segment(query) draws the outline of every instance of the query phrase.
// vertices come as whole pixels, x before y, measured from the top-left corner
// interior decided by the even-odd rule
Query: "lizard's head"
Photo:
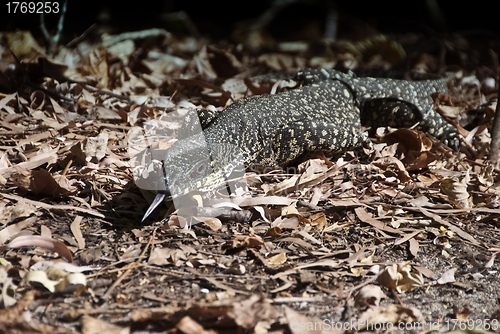
[[[235,168],[241,165],[242,158],[239,150],[237,146],[229,144],[213,144],[207,145],[202,133],[185,139],[179,140],[166,151],[166,156],[163,163],[163,170],[166,185],[173,199],[193,191],[199,191],[204,192],[213,190],[225,182]]]

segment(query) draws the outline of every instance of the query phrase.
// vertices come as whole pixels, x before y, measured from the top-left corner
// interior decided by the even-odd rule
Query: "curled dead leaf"
[[[472,198],[467,191],[467,181],[463,181],[469,178],[465,178],[460,181],[455,181],[451,179],[447,179],[441,182],[440,185],[441,190],[447,195],[449,200],[458,208],[464,209],[472,207]]]
[[[422,313],[416,307],[410,306],[405,307],[400,305],[393,305],[395,304],[384,307],[375,307],[369,308],[359,316],[358,320],[358,324],[360,324],[359,329],[363,329],[374,330],[373,324],[383,324],[396,324],[401,321],[406,322],[410,322],[421,321],[423,317]],[[370,329],[370,323],[372,327]]]
[[[20,236],[11,241],[6,247],[11,249],[23,247],[28,246],[35,246],[50,250],[58,253],[69,262],[72,263],[72,257],[71,253],[67,247],[62,243],[56,240],[49,238],[40,236],[28,235]]]
[[[411,178],[408,173],[403,163],[398,159],[394,157],[386,157],[375,160],[372,164],[377,167],[384,171],[389,170],[395,171],[399,180],[404,183],[410,180]]]
[[[432,142],[426,137],[424,133],[415,130],[407,129],[398,129],[384,136],[384,140],[390,145],[396,143],[400,143],[409,151],[411,150],[419,152],[424,151],[428,151],[432,146]]]
[[[216,231],[220,229],[222,227],[222,223],[218,218],[206,217],[192,217],[195,219],[201,222],[202,222],[209,227],[212,231]]]
[[[380,287],[376,285],[371,284],[363,287],[359,291],[355,297],[355,304],[360,307],[367,305],[373,305],[378,306],[381,299],[385,298],[386,296]]]
[[[436,282],[439,284],[441,284],[452,283],[456,281],[454,275],[455,271],[456,273],[457,268],[453,268],[451,269],[446,271],[440,276]]]
[[[455,319],[459,320],[457,321],[462,321],[466,320],[469,316],[470,312],[470,308],[468,306],[464,306],[463,312],[460,312],[457,306],[455,306],[457,305],[453,306],[453,312],[455,316]]]
[[[421,273],[413,268],[410,263],[404,264],[394,264],[388,267],[378,276],[377,281],[382,285],[395,290],[399,292],[405,292],[421,286],[424,284],[424,279]]]
[[[264,243],[263,239],[259,236],[253,235],[255,236],[236,236],[226,242],[225,245],[226,248],[235,249],[251,247],[257,247],[263,245]]]
[[[184,333],[187,334],[216,334],[216,332],[212,330],[205,330],[202,325],[201,325],[188,316],[184,316],[177,324],[176,327]]]
[[[44,287],[49,291],[53,293],[54,293],[56,289],[55,288],[59,281],[55,281],[48,278],[47,273],[44,271],[30,271],[24,275],[19,285],[22,287],[28,283],[35,285],[35,286],[40,285]]]
[[[275,255],[271,256],[268,257],[269,264],[270,263],[274,265],[280,265],[286,262],[287,261],[287,257],[285,252],[282,252]]]

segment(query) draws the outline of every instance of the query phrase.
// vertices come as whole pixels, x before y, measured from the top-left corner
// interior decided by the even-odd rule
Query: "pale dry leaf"
[[[342,334],[346,332],[346,328],[342,327],[338,329],[332,328],[335,324],[331,322],[326,322],[316,317],[310,317],[298,312],[287,306],[284,306],[285,310],[285,317],[288,323],[288,328],[292,334]],[[322,326],[317,326],[318,323]]]
[[[173,226],[179,227],[183,229],[189,226],[191,226],[190,225],[186,219],[182,216],[175,215],[171,215],[167,223],[167,226],[170,227],[175,227]]]
[[[71,273],[80,273],[90,271],[96,271],[102,268],[98,266],[94,267],[84,266],[80,266],[70,263],[59,261],[60,262],[48,261],[39,261],[28,268],[31,270],[39,270],[46,271],[51,267],[60,269],[66,272]]]
[[[80,249],[84,249],[85,247],[85,240],[83,237],[81,230],[80,225],[84,217],[80,216],[76,216],[71,225],[70,228],[73,234],[73,235],[77,241],[79,250]]]
[[[416,270],[428,278],[433,279],[437,278],[437,276],[432,270],[425,268],[427,267],[419,266],[414,266],[415,271]]]
[[[413,238],[409,240],[409,250],[411,254],[415,257],[417,257],[419,250],[419,241],[414,238]]]
[[[43,237],[48,238],[52,238],[52,232],[48,226],[42,225],[40,228],[40,235]]]
[[[270,256],[267,258],[269,262],[270,263],[274,265],[280,265],[284,264],[287,260],[287,257],[285,252],[280,252],[280,253]]]
[[[91,76],[99,81],[95,87],[102,89],[106,89],[110,88],[111,79],[109,75],[108,57],[106,48],[99,46],[92,51],[88,56],[85,61],[82,67],[82,74]]]
[[[46,289],[52,293],[56,292],[55,291],[55,286],[61,281],[55,281],[50,279],[45,271],[28,271],[23,277],[19,285],[20,287],[24,286],[28,283],[36,285],[41,285],[46,288]]]
[[[267,219],[265,209],[261,206],[255,206],[254,208],[260,215],[265,222],[270,223],[272,223]]]
[[[130,334],[130,326],[124,327],[115,325],[92,317],[87,315],[83,315],[80,319],[81,327],[82,334],[104,334],[102,333],[111,334]]]
[[[3,168],[7,168],[11,166],[12,165],[8,157],[8,155],[9,154],[5,153],[1,155],[0,160],[0,169]]]
[[[378,306],[381,299],[386,298],[386,296],[380,287],[376,285],[370,284],[360,289],[355,298],[355,305],[361,307],[367,305],[373,305]]]
[[[1,301],[0,305],[4,308],[6,309],[13,306],[17,303],[16,299],[10,296],[9,294],[9,290],[15,290],[15,285],[13,284],[13,280],[11,277],[7,277],[7,273],[5,271],[3,267],[0,267],[0,283],[2,283],[2,288]]]
[[[4,32],[0,33],[0,37],[1,39],[12,53],[16,55],[20,59],[27,58],[31,58],[37,56],[44,55],[45,53],[44,49],[40,46],[30,31],[22,30],[23,31],[8,32]]]
[[[213,330],[206,330],[198,323],[188,316],[184,316],[176,325],[176,328],[182,331],[183,333],[188,334],[215,334],[217,333]]]
[[[297,216],[301,216],[301,215],[297,209],[296,204],[296,202],[293,202],[293,203],[283,208],[282,209],[281,215],[285,217],[288,217],[296,215]]]
[[[28,161],[20,163],[11,167],[4,168],[0,168],[0,175],[9,175],[15,172],[26,170],[31,170],[36,168],[44,164],[52,164],[57,162],[57,153],[59,150],[59,146],[54,149],[51,149],[47,151],[42,150],[35,155],[31,157]]]
[[[326,259],[328,260],[320,260],[310,263],[303,264],[296,266],[296,269],[303,269],[315,267],[326,267],[335,268],[341,265],[341,261],[330,260]]]
[[[455,181],[451,179],[447,179],[442,181],[440,185],[442,191],[447,195],[449,200],[458,208],[464,209],[472,207],[472,198],[467,191],[467,182],[464,182],[465,178],[461,181]]]
[[[269,185],[271,184],[264,186],[263,184],[263,189],[265,190],[266,194],[272,195],[280,192],[296,185],[298,180],[300,176],[299,175],[295,175],[291,177],[286,179],[285,180],[274,185]],[[269,189],[265,189],[268,188],[269,186]]]
[[[37,90],[30,95],[30,108],[35,109],[43,109],[43,108],[45,104],[45,94],[43,91]]]
[[[274,306],[268,301],[264,299],[258,294],[252,294],[250,297],[242,300],[234,301],[231,303],[232,309],[229,310],[227,314],[229,318],[233,319],[236,324],[247,331],[251,331],[258,321],[272,319],[277,319],[278,313]]]
[[[29,217],[36,212],[34,206],[24,202],[18,202],[11,206],[0,207],[0,225],[5,225],[10,223],[18,219],[25,219]]]
[[[85,275],[81,273],[70,273],[65,275],[63,279],[55,286],[55,291],[62,293],[77,293],[82,292],[85,288],[87,284],[87,280]]]
[[[424,279],[421,273],[417,271],[413,270],[412,264],[407,263],[405,264],[398,264],[398,271],[397,292],[406,292],[422,286],[424,283]]]
[[[31,218],[22,220],[22,221],[16,224],[11,225],[1,230],[0,231],[0,245],[3,245],[7,240],[16,235],[24,229],[34,223],[38,218],[37,217],[33,217]]]
[[[12,115],[16,113],[15,109],[10,105],[13,104],[15,106],[18,94],[17,92],[5,96],[5,97],[0,100],[0,110],[3,110]]]
[[[186,253],[179,249],[169,248],[164,248],[156,247],[151,253],[150,257],[148,260],[148,264],[158,265],[159,266],[171,264],[178,266],[182,265],[187,259]]]
[[[366,329],[370,331],[375,331],[373,324],[396,324],[401,321],[406,322],[410,322],[421,321],[423,317],[421,311],[412,306],[393,305],[395,304],[384,307],[371,307],[366,311],[359,315],[358,321],[360,329]],[[394,328],[398,328],[395,325]]]
[[[55,113],[58,114],[63,114],[67,111],[61,107],[54,99],[50,97],[50,100],[53,107]]]
[[[406,169],[403,163],[398,159],[394,157],[386,157],[375,160],[377,161],[372,162],[373,165],[379,168],[383,171],[389,170],[397,172],[397,178],[403,183],[409,181],[411,178]]]
[[[86,159],[88,162],[91,157],[96,157],[99,162],[106,155],[106,151],[108,142],[108,134],[105,132],[101,132],[98,136],[94,137],[90,137],[86,139],[84,146],[84,152],[86,156]]]
[[[309,241],[314,244],[318,245],[322,245],[322,242],[314,237],[304,230],[301,230],[297,232],[297,236],[298,235]]]
[[[454,275],[457,269],[458,268],[453,268],[451,269],[446,271],[438,278],[436,282],[439,284],[441,284],[452,283],[456,281]]]
[[[255,247],[259,246],[264,245],[264,241],[261,237],[256,235],[250,236],[237,235],[228,240],[225,244],[225,246],[232,249],[236,248],[238,249],[240,248]]]
[[[203,77],[205,77],[212,80],[217,78],[217,75],[210,62],[206,45],[205,44],[198,54],[194,56],[192,60],[196,67],[199,74]]]
[[[153,76],[161,78],[163,75],[182,71],[188,64],[189,62],[182,58],[170,54],[155,52],[157,51],[149,51],[147,59],[142,60],[142,63],[151,70]]]
[[[213,231],[217,231],[218,230],[222,227],[222,221],[221,223],[220,219],[211,217],[193,217],[194,219],[204,223],[206,225]]]
[[[300,221],[298,217],[297,216],[293,216],[288,218],[285,218],[280,216],[274,221],[271,223],[272,228],[288,229],[292,229],[293,230],[299,227]]]
[[[492,254],[490,258],[484,266],[485,269],[491,268],[493,266],[494,262],[495,259],[498,254],[498,252],[496,252]]]
[[[11,249],[29,246],[35,246],[50,250],[58,253],[69,262],[72,263],[72,257],[71,253],[67,247],[62,243],[56,240],[39,236],[28,235],[26,236],[20,236],[11,241],[6,247]]]

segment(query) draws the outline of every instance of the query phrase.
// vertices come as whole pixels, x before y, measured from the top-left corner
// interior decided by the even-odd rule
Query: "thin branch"
[[[65,0],[62,6],[60,14],[59,20],[55,34],[53,35],[50,34],[46,27],[45,20],[45,14],[42,12],[40,16],[41,24],[41,29],[44,36],[47,41],[49,46],[48,50],[50,55],[54,54],[61,37],[62,32],[64,23],[64,19],[67,11],[67,4],[68,0]]]
[[[500,154],[500,104],[497,100],[497,104],[494,117],[493,122],[491,133],[492,140],[491,138],[490,152],[489,159],[492,164],[498,169]],[[500,97],[500,83],[499,86],[498,94]]]

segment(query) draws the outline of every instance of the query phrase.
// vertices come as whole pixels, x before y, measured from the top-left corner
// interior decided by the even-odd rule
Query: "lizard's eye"
[[[204,161],[199,161],[192,167],[191,172],[190,174],[194,177],[196,178],[204,175],[205,174],[206,166],[206,162]]]

